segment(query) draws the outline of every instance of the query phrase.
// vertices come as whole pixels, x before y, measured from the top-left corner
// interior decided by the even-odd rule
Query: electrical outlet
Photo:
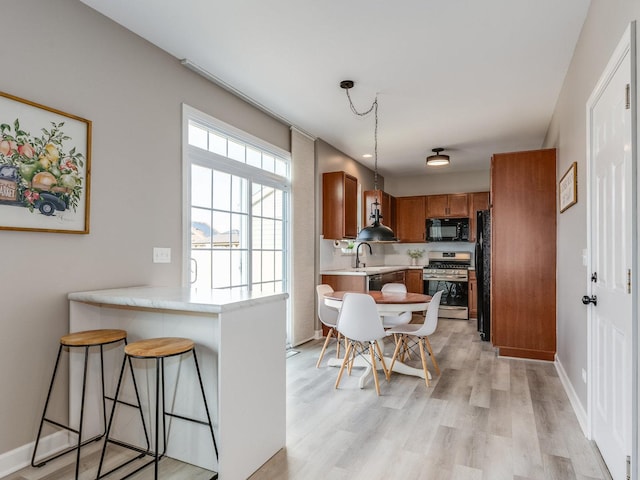
[[[171,248],[153,247],[153,263],[171,263]]]

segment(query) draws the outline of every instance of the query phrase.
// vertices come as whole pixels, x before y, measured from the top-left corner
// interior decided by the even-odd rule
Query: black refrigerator
[[[490,341],[491,316],[490,307],[490,288],[491,266],[491,215],[489,210],[482,210],[476,212],[476,235],[475,264],[477,283],[477,327],[481,340]]]

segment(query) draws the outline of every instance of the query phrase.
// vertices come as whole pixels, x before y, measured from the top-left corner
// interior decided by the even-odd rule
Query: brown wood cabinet
[[[323,187],[322,208],[323,228],[322,232],[325,239],[333,239],[356,238],[358,232],[357,183],[356,178],[342,171],[336,172],[328,172],[323,174]]]
[[[367,283],[368,279],[367,276],[361,275],[321,275],[321,283],[329,285],[336,291],[366,292],[368,287]],[[328,334],[329,329],[324,324],[322,325],[323,337]]]
[[[489,192],[468,193],[469,215],[469,242],[475,242],[476,238],[476,213],[480,210],[487,210],[489,207]]]
[[[380,212],[382,216],[381,223],[390,228],[395,232],[396,228],[396,222],[395,218],[396,212],[396,199],[389,194],[380,190],[369,190],[363,192],[363,202],[362,223],[363,227],[372,224],[373,220],[370,216],[373,211],[372,205],[377,198],[379,204]]]
[[[469,194],[464,193],[460,194],[452,194],[432,195],[426,196],[426,218],[465,217],[469,216],[468,195]]]
[[[367,292],[367,275],[321,275],[321,283],[330,285],[334,290],[339,291]]]
[[[407,269],[405,276],[405,281],[408,292],[413,293],[423,293],[423,269]]]
[[[394,230],[396,236],[400,242],[409,243],[424,242],[426,229],[425,222],[425,196],[413,196],[409,197],[396,197],[396,230]]]
[[[497,154],[491,160],[492,246],[491,307],[491,333],[493,345],[498,348],[501,355],[554,361],[556,350],[556,153],[555,149]]]
[[[477,306],[478,302],[477,289],[477,279],[475,270],[470,270],[468,273],[468,298],[469,318],[477,318]]]

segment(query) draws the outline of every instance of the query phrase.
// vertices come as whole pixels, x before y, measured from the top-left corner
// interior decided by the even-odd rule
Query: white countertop
[[[423,270],[423,265],[403,265],[401,266],[376,266],[357,268],[353,268],[330,270],[324,270],[320,271],[320,275],[341,275],[364,276],[412,269]]]
[[[141,308],[171,310],[204,313],[218,313],[240,309],[244,307],[274,302],[288,298],[288,293],[261,293],[238,290],[231,291],[225,290],[198,289],[187,287],[162,287],[140,286],[114,289],[77,292],[68,294],[68,300],[88,303]]]

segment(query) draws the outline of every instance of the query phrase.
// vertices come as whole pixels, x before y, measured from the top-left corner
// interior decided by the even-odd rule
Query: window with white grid
[[[191,284],[197,288],[230,289],[248,289],[265,292],[281,292],[287,290],[288,203],[290,187],[289,174],[290,155],[210,117],[185,109],[187,167],[185,171],[188,194],[186,198],[190,232],[187,243],[187,263],[185,271]]]

